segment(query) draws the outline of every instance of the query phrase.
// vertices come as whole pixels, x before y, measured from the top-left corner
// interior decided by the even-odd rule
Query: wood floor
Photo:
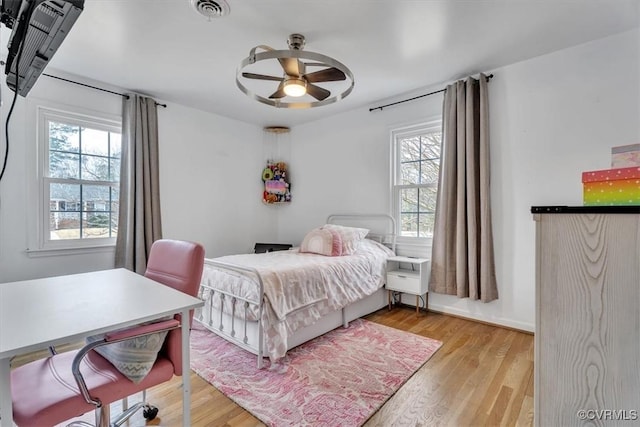
[[[390,311],[384,309],[367,316],[369,320],[443,341],[443,346],[364,426],[531,426],[533,421],[533,335],[433,313],[416,315],[415,309],[407,307],[397,307]],[[192,373],[192,426],[264,426],[261,422],[223,395],[197,375]],[[181,426],[181,378],[175,378],[171,382],[148,391],[148,400],[160,408],[159,417],[145,425]],[[128,426],[144,426],[145,421],[140,414],[130,421]]]

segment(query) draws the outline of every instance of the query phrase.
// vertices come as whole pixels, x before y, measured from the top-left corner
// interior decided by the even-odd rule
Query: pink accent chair
[[[147,403],[141,403],[133,406],[110,424],[109,415],[109,404],[169,380],[175,375],[182,376],[182,347],[180,323],[182,317],[178,314],[172,319],[136,327],[106,335],[105,339],[88,344],[80,350],[57,354],[45,359],[38,360],[12,370],[11,375],[11,385],[14,421],[19,426],[52,426],[94,410],[96,418],[96,426],[122,425],[140,407],[151,408]],[[204,262],[204,249],[200,244],[166,239],[154,242],[150,253],[145,276],[195,297],[199,288]],[[152,369],[142,381],[136,384],[123,375],[108,361],[92,349],[98,346],[159,332],[169,331],[162,348]],[[75,425],[91,425],[83,422],[76,422]],[[191,312],[189,322],[193,321]]]

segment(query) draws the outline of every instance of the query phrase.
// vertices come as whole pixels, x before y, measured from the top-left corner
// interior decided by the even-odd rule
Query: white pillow
[[[300,246],[300,252],[305,253],[313,253],[328,256],[338,256],[342,255],[342,250],[343,244],[341,234],[334,230],[321,228],[317,228],[310,231],[304,238]]]
[[[140,383],[151,370],[157,358],[158,353],[162,347],[168,331],[164,331],[98,347],[95,350],[125,376],[135,383]],[[99,340],[104,336],[94,336],[87,338],[87,342],[91,342]]]
[[[320,228],[324,230],[332,230],[340,234],[342,242],[342,255],[350,255],[355,252],[360,242],[365,238],[369,231],[369,229],[343,226],[332,224],[327,224]]]

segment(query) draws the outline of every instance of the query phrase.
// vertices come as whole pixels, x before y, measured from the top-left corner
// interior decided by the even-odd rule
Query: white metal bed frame
[[[199,297],[205,300],[204,308],[197,309],[193,318],[206,328],[227,340],[256,355],[258,369],[262,368],[265,354],[265,342],[262,318],[265,303],[264,286],[261,276],[256,269],[222,262],[212,259],[206,259],[204,264],[236,274],[255,276],[258,293],[261,297],[259,301],[251,300],[233,293],[213,288],[202,283]],[[288,350],[340,326],[348,327],[349,322],[379,309],[389,304],[383,286],[371,295],[333,312],[329,313],[311,325],[301,328],[288,338]],[[389,246],[395,253],[396,237],[395,221],[391,216],[384,214],[335,214],[327,217],[327,223],[363,227],[372,230],[366,237]],[[258,307],[258,321],[246,318],[250,303]],[[392,228],[390,232],[378,232],[371,225],[383,223]],[[244,307],[244,316],[239,318],[236,314],[237,303]],[[220,309],[215,309],[212,300],[217,297],[220,302]],[[225,304],[230,304],[231,314],[225,313]]]

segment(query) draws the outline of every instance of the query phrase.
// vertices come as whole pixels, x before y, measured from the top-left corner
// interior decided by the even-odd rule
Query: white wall
[[[640,142],[639,35],[636,30],[536,58],[492,71],[495,75],[490,84],[490,108],[493,217],[496,265],[500,299],[488,304],[432,293],[429,303],[433,309],[531,331],[534,327],[534,223],[529,212],[532,205],[555,204],[582,205],[581,171],[609,168],[611,146]],[[309,229],[322,224],[328,214],[338,212],[390,212],[389,178],[390,128],[422,120],[426,121],[441,112],[442,96],[436,95],[374,112],[364,108],[295,128],[292,134],[291,166],[295,173],[295,200],[278,216],[280,240],[298,243]],[[440,85],[419,91],[425,94]]]
[[[176,105],[170,104],[167,109],[158,109],[161,180],[161,203],[164,237],[193,240],[203,243],[208,256],[250,251],[256,239],[274,241],[277,230],[274,217],[275,211],[261,205],[262,128]],[[35,146],[36,106],[43,103],[70,109],[121,116],[122,106],[121,97],[63,82],[42,76],[27,98],[18,97],[10,125],[10,149],[7,172],[0,184],[0,282],[113,268],[113,250],[65,255],[36,256],[27,254],[28,236],[33,229],[32,213],[35,208],[28,194],[28,183],[35,174],[36,151]],[[4,125],[14,94],[2,83],[2,150],[5,142]],[[102,88],[106,85],[89,81]],[[106,87],[119,92],[123,89]]]
[[[164,237],[199,241],[206,247],[206,257],[252,252],[255,241],[274,242],[277,235],[276,210],[262,204],[262,187],[261,174],[264,165],[262,128],[178,105],[172,105],[159,111],[160,155],[160,179],[163,229]]]

